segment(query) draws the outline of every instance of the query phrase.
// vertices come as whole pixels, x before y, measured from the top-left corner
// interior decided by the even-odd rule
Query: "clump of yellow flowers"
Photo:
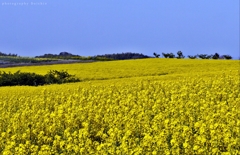
[[[240,102],[239,77],[237,72],[231,72],[231,74],[219,74],[209,77],[200,75],[172,80],[162,80],[149,77],[135,79],[130,82],[115,79],[115,81],[108,85],[107,80],[105,85],[93,85],[86,87],[79,84],[70,84],[35,87],[13,87],[0,88],[0,154],[7,155],[16,154],[20,155],[31,154],[35,155],[62,154],[132,154],[136,155],[145,154],[151,154],[155,155],[166,154],[240,154]]]

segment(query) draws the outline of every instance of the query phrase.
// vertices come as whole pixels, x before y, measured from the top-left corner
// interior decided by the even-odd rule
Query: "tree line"
[[[110,54],[98,55],[95,57],[103,57],[115,60],[119,60],[132,59],[148,58],[150,58],[149,56],[137,53],[134,53],[129,52],[125,53],[118,53],[114,54],[116,53]]]
[[[217,53],[213,54],[215,55],[211,54],[210,55],[206,54],[202,54],[192,55],[188,55],[188,58],[193,59],[199,58],[204,59],[232,59],[232,56],[228,55],[221,55],[221,56]],[[185,58],[185,57],[182,52],[183,51],[178,51],[177,54],[177,56],[172,53],[162,53],[163,57],[166,58],[174,58],[181,59]],[[153,55],[157,58],[161,57],[159,56],[161,55],[154,52]]]
[[[75,55],[74,54],[67,52],[61,52],[58,54],[46,54],[34,57],[37,58],[47,58],[62,59],[66,59],[85,60],[91,60],[102,61],[119,60],[132,59],[151,58],[150,56],[145,55],[138,53],[127,52],[125,53],[118,53],[99,55],[91,56],[83,57],[85,56]],[[191,59],[197,59],[195,58],[206,59],[232,59],[232,56],[228,55],[221,55],[221,56],[217,53],[213,54],[209,54],[211,55],[206,54],[188,55],[187,57]],[[185,57],[182,52],[183,51],[178,51],[176,55],[172,53],[162,53],[162,56],[165,58],[176,58],[181,59],[185,58]],[[0,56],[12,56],[17,57],[17,54],[10,54],[12,53],[7,54],[2,52],[0,52]],[[161,55],[154,52],[154,54],[153,52],[154,57],[159,58]]]
[[[102,61],[107,60],[119,60],[132,59],[149,58],[149,56],[143,55],[143,54],[127,52],[125,53],[116,53],[110,54],[98,55],[85,57],[77,55],[72,54],[68,52],[61,52],[58,54],[45,54],[41,56],[36,56],[36,58],[51,58],[68,59],[72,59],[89,60],[98,60]]]
[[[17,57],[17,54],[10,54],[12,53],[7,54],[0,51],[0,56],[10,56]]]

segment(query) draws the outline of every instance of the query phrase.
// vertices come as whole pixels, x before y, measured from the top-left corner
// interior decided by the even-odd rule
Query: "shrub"
[[[57,83],[57,84],[73,82],[77,82],[81,81],[68,73],[69,72],[63,71],[51,70],[45,75],[40,75],[33,73],[23,73],[19,71],[18,71],[14,73],[13,74],[9,72],[7,73],[3,71],[2,73],[0,70],[0,86],[8,86],[23,85],[34,86],[48,84],[53,84]]]
[[[74,76],[69,74],[68,72],[64,71],[50,70],[52,71],[47,72],[49,73],[45,75],[45,80],[47,84],[56,83],[60,83],[58,84],[64,83],[73,82],[77,82],[81,81],[75,78],[74,77]]]
[[[21,73],[20,71],[16,71],[18,72],[14,73],[12,77],[13,77],[14,84],[17,85],[27,85],[31,86],[36,85],[42,83],[46,83],[43,81],[45,81],[44,77],[41,75],[40,75],[33,73]]]

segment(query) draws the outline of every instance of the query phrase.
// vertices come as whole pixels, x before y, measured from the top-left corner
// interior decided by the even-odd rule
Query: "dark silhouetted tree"
[[[213,55],[208,55],[207,54],[206,59],[211,59]]]
[[[160,54],[158,54],[154,52],[153,55],[157,58],[159,58]]]
[[[180,59],[186,57],[182,55],[184,54],[180,51],[178,51],[177,54],[178,55],[177,58]]]
[[[0,56],[10,56],[17,57],[17,54],[10,54],[12,53],[7,54],[0,51]]]
[[[232,59],[232,56],[228,55],[224,55],[222,56],[226,59]]]
[[[207,55],[208,54],[201,54],[197,56],[202,59],[206,59]]]
[[[219,59],[220,55],[217,53],[215,53],[212,57],[212,59]]]
[[[169,58],[175,58],[175,55],[172,53],[170,53],[169,56]]]
[[[172,53],[162,53],[165,58],[175,58],[175,55]]]
[[[161,54],[165,57],[163,58],[168,58],[169,56],[169,54],[167,53],[163,53]]]
[[[199,56],[196,55],[194,56],[188,55],[188,58],[193,59],[195,59]]]

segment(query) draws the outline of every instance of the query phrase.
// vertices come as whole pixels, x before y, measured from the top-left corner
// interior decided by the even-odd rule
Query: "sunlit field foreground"
[[[142,60],[132,60],[60,65],[19,67],[2,69],[1,70],[14,72],[18,70],[43,74],[50,70],[68,70],[69,74],[74,74],[82,81],[77,83],[32,87],[28,86],[0,87],[0,154],[15,154],[19,155],[32,154],[86,154],[119,154],[126,155],[130,154],[139,155],[154,154],[152,155],[170,154],[174,155],[181,154],[240,154],[240,94],[239,69],[240,65],[238,60],[194,60],[160,59],[144,59]]]

